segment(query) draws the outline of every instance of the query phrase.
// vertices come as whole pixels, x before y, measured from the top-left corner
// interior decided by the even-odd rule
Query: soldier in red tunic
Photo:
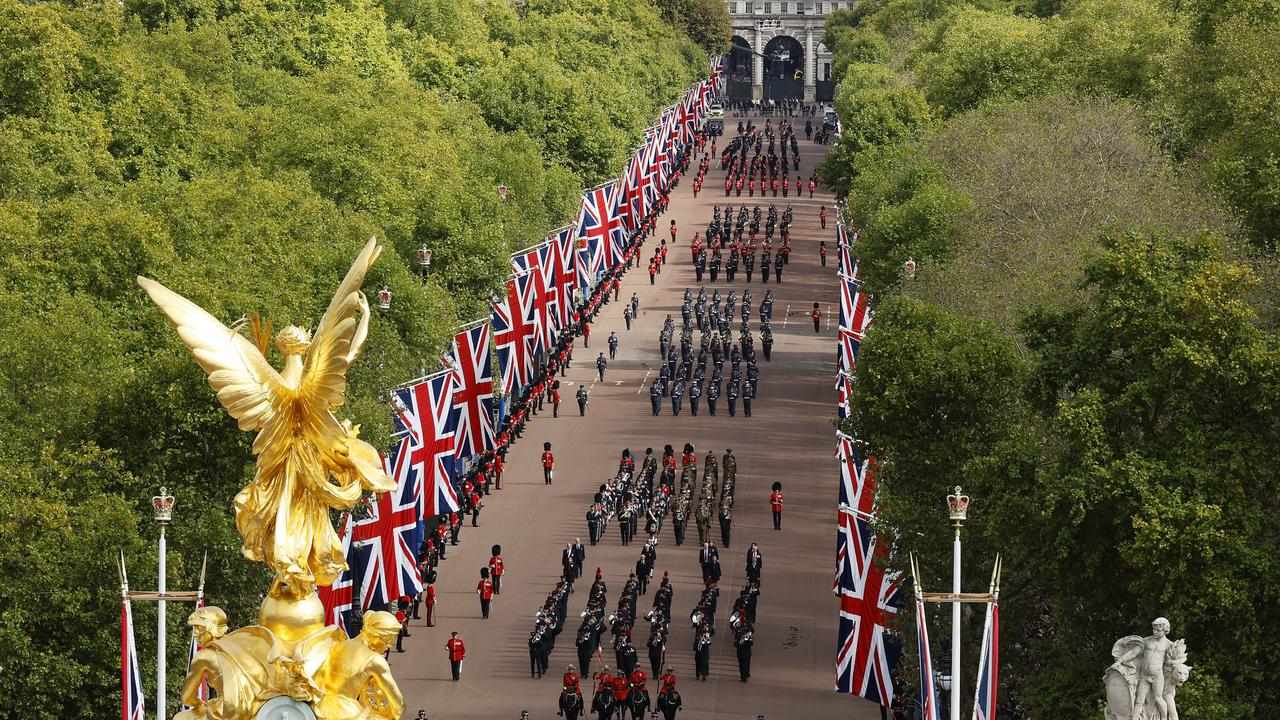
[[[481,569],[481,579],[477,585],[476,592],[480,599],[481,610],[483,619],[488,619],[493,592],[493,583],[490,579],[490,572],[487,567]]]
[[[492,577],[494,594],[500,594],[502,576],[505,570],[504,566],[504,562],[501,556],[501,546],[496,544],[491,547],[492,555],[488,564],[488,568]]]

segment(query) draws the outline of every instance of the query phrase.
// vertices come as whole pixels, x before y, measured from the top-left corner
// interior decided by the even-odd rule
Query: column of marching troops
[[[682,320],[678,349],[675,343],[675,321],[668,314],[659,335],[659,377],[649,388],[653,416],[661,413],[662,397],[671,397],[671,413],[678,416],[682,412],[684,396],[689,395],[691,415],[697,416],[709,361],[711,368],[711,377],[705,388],[707,411],[715,417],[722,384],[725,359],[730,363],[730,375],[725,391],[730,416],[736,416],[738,399],[741,395],[745,417],[751,417],[753,401],[758,394],[759,371],[750,322],[752,301],[750,289],[743,292],[737,342],[733,340],[732,321],[738,309],[737,291],[730,291],[723,301],[717,288],[708,299],[706,288],[700,288],[695,300],[691,291],[686,288],[681,310]],[[770,323],[773,311],[773,291],[767,290],[759,308],[761,343],[765,360],[770,361],[774,341]],[[695,361],[693,334],[695,327],[701,332]],[[743,362],[746,366],[744,381]]]
[[[780,189],[784,198],[794,192],[796,197],[802,197],[806,188],[811,199],[817,187],[817,172],[813,172],[806,182],[798,173],[793,184],[788,173],[793,169],[798,171],[800,164],[797,138],[789,121],[782,121],[778,126],[776,134],[771,120],[766,120],[763,129],[749,121],[738,124],[738,133],[726,146],[720,155],[722,169],[726,170],[725,196],[741,196],[745,187],[748,197],[755,197],[758,189],[760,197],[777,197]]]
[[[621,261],[601,273],[591,292],[575,301],[571,324],[559,332],[556,344],[538,357],[532,379],[510,401],[509,408],[495,431],[495,446],[481,455],[465,473],[458,487],[459,511],[429,519],[427,531],[418,552],[418,568],[424,587],[417,595],[398,598],[391,604],[403,628],[396,644],[396,652],[403,652],[403,638],[410,637],[409,620],[421,618],[425,607],[426,626],[435,626],[436,584],[440,565],[447,557],[447,547],[458,544],[466,515],[470,515],[472,527],[477,527],[485,497],[500,489],[508,451],[523,435],[528,421],[550,405],[553,415],[557,415],[560,401],[558,374],[562,377],[571,363],[577,338],[582,336],[584,345],[589,343],[590,325],[604,305],[620,298],[620,276],[637,264],[645,240],[656,235],[657,219],[668,210],[670,192],[678,186],[681,175],[687,171],[691,153],[702,149],[709,138],[700,131],[692,145],[680,153],[670,182],[629,237]],[[476,590],[480,600],[483,617],[487,617],[492,597],[499,593],[504,569],[500,546],[493,545],[490,563],[480,571],[481,578]],[[464,642],[454,633],[446,645],[456,681],[465,653]],[[638,299],[634,294],[627,310],[632,318],[638,311]],[[580,389],[577,397],[580,408],[585,412],[586,392]],[[557,607],[561,600],[554,591],[548,603]],[[665,244],[654,253],[665,261]],[[351,623],[358,632],[359,616],[357,612]]]
[[[638,655],[631,638],[636,616],[637,596],[646,594],[655,571],[658,540],[669,512],[677,545],[683,544],[697,478],[697,458],[693,444],[685,444],[677,474],[674,448],[665,445],[661,459],[648,447],[638,469],[630,449],[624,449],[615,477],[600,485],[586,513],[590,545],[601,543],[610,520],[617,520],[621,544],[628,545],[641,530],[648,536],[635,567],[624,585],[613,613],[605,617],[607,587],[598,567],[575,639],[579,664],[569,666],[563,676],[559,707],[564,716],[575,719],[584,709],[580,678],[591,677],[592,657],[599,659],[603,668],[596,675],[590,711],[608,719],[614,712],[640,719],[651,707],[646,673],[638,668]],[[730,448],[718,462],[713,452],[706,455],[695,517],[702,548],[699,559],[705,587],[689,618],[694,632],[695,675],[704,681],[710,674],[710,653],[721,574],[718,549],[711,536],[711,516],[718,515],[723,545],[729,548],[737,471],[736,459]],[[582,577],[586,551],[580,540],[566,545],[561,556],[563,575],[539,612],[529,639],[530,676],[541,677],[548,672],[555,639],[564,626],[568,594],[573,592],[575,580]],[[669,665],[661,672],[666,655],[673,590],[668,573],[664,572],[654,596],[652,609],[643,616],[651,624],[647,647],[652,674],[659,679],[656,709],[670,719],[682,707],[673,670]],[[760,549],[753,543],[747,554],[746,570],[748,582],[735,602],[730,622],[742,682],[748,681],[762,559]],[[603,662],[601,637],[608,627],[618,672],[612,672]],[[780,509],[779,483],[770,501]]]

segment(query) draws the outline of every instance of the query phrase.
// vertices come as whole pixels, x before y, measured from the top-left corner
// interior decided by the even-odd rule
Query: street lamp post
[[[962,489],[958,484],[954,489],[954,493],[947,496],[950,524],[954,531],[953,550],[953,583],[952,620],[950,677],[948,685],[957,688],[956,692],[950,694],[950,719],[957,720],[960,716],[961,658],[960,644],[961,586],[961,542],[960,531],[967,517],[967,510],[970,498],[962,493]]]
[[[432,260],[432,251],[426,244],[422,244],[418,251],[418,259],[422,274],[422,280],[425,285]]]
[[[167,493],[167,487],[161,487],[158,495],[152,498],[154,520],[159,526],[158,564],[157,589],[161,598],[166,594],[167,554],[166,528],[172,517],[175,498]],[[165,600],[160,598],[157,602],[157,675],[156,716],[157,720],[165,720],[167,711],[166,704],[167,610]]]

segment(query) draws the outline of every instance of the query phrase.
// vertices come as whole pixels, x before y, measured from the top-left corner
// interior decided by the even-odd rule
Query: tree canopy
[[[385,390],[434,366],[454,327],[487,314],[485,301],[509,273],[508,253],[539,241],[576,215],[581,189],[617,174],[658,108],[675,100],[704,70],[720,29],[695,5],[678,17],[648,2],[533,0],[512,5],[471,0],[323,0],[233,3],[189,0],[42,2],[0,0],[0,417],[8,430],[0,441],[0,528],[5,583],[0,583],[0,693],[12,718],[106,717],[119,708],[116,553],[125,550],[135,587],[155,585],[149,498],[164,484],[178,499],[170,534],[169,586],[191,586],[205,550],[211,551],[207,593],[238,624],[250,622],[267,579],[261,569],[241,559],[229,501],[252,474],[250,441],[216,404],[199,368],[132,278],[145,273],[198,302],[228,324],[253,311],[276,323],[315,324],[364,240],[377,235],[387,247],[368,282],[394,291],[393,307],[372,324],[365,354],[352,370],[344,412],[376,447],[388,436]],[[139,646],[154,645],[154,609],[137,607]],[[415,260],[420,245],[431,247],[434,260],[425,282]],[[170,613],[170,637],[182,637],[183,613]],[[177,687],[182,665],[172,657],[170,687]]]
[[[845,204],[847,222],[862,233],[855,251],[877,313],[857,359],[854,411],[842,426],[876,454],[881,529],[895,539],[893,564],[905,569],[908,550],[924,558],[925,582],[940,587],[949,569],[942,497],[959,482],[974,499],[966,534],[966,563],[980,576],[996,552],[1005,554],[1001,672],[1004,712],[1023,717],[1084,717],[1101,711],[1100,671],[1110,662],[1111,643],[1163,614],[1188,641],[1195,669],[1178,696],[1181,715],[1250,719],[1275,716],[1280,695],[1264,678],[1280,657],[1280,642],[1262,629],[1275,626],[1280,573],[1276,433],[1280,338],[1275,332],[1275,141],[1280,134],[1274,84],[1280,16],[1270,2],[1168,4],[1149,0],[987,1],[881,0],[829,17],[826,34],[837,54],[836,106],[846,130],[820,171]],[[981,614],[965,611],[966,638],[979,637]],[[908,256],[919,264],[914,279],[901,274]]]

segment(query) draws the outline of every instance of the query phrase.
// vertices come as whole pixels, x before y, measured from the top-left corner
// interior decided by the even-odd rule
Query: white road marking
[[[785,329],[789,321],[789,317],[791,313],[791,306],[789,303],[786,308],[786,313],[784,317],[784,321],[783,328]]]
[[[646,372],[645,376],[642,380],[637,390],[636,394],[639,395],[644,388],[647,381],[649,377],[652,372],[652,368],[649,368]]]

